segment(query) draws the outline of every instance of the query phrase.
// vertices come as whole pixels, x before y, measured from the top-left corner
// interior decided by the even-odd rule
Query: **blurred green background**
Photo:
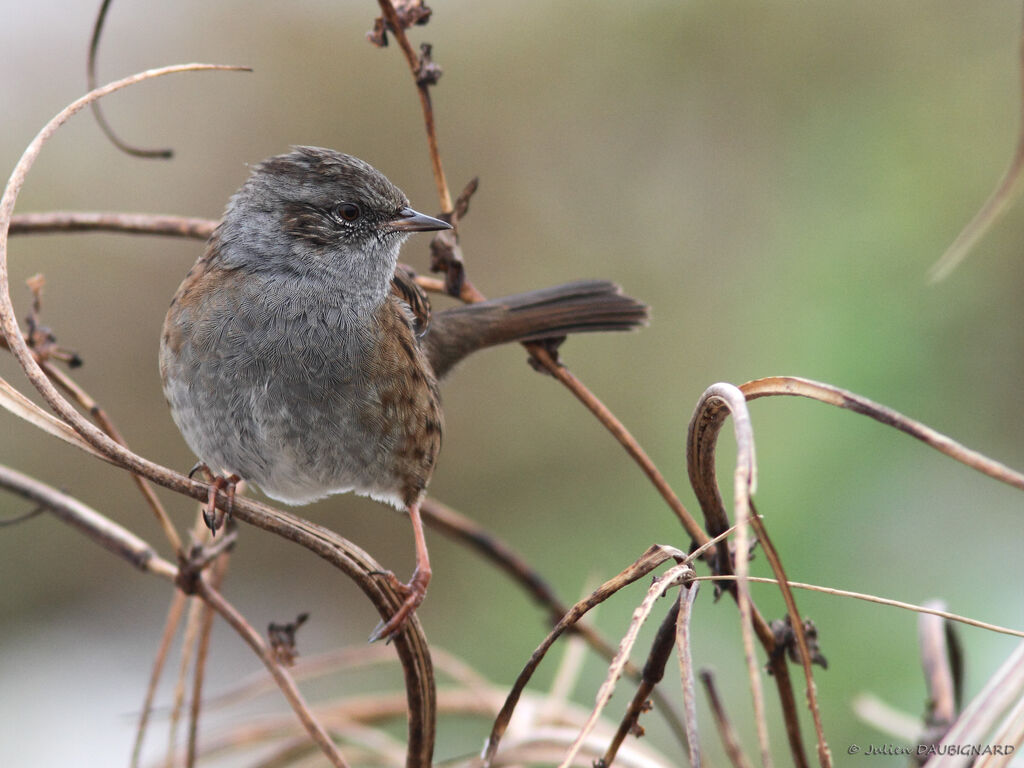
[[[608,277],[653,306],[654,323],[640,334],[579,337],[563,347],[563,359],[631,429],[696,515],[683,464],[685,430],[695,402],[708,384],[786,373],[820,379],[888,404],[1015,468],[1024,467],[1023,209],[1016,205],[949,281],[928,286],[924,274],[986,197],[1012,154],[1019,116],[1019,3],[569,2],[472,3],[434,0],[434,19],[411,38],[430,41],[445,72],[434,98],[441,150],[453,192],[476,174],[482,183],[462,231],[469,276],[492,296],[584,277]],[[103,103],[108,117],[127,141],[176,149],[172,162],[136,160],[110,146],[87,113],[74,118],[43,151],[17,204],[20,212],[66,209],[144,211],[216,218],[252,163],[299,143],[334,147],[367,159],[403,188],[421,211],[437,208],[416,93],[397,46],[378,51],[363,39],[378,9],[374,2],[207,3],[192,0],[173,4],[114,3],[100,57],[100,81],[168,63],[206,61],[251,65],[254,73],[177,75],[117,94]],[[771,399],[752,404],[760,474],[757,501],[792,578],[916,602],[942,596],[954,612],[1021,627],[1023,497],[872,421],[809,401]],[[529,370],[521,348],[504,348],[468,360],[445,385],[447,441],[430,491],[517,547],[569,601],[624,567],[652,543],[689,544],[673,516],[612,438],[556,383]],[[169,595],[167,584],[139,574],[48,516],[0,532],[0,765],[123,765]],[[111,414],[136,452],[184,470],[194,462],[165,409],[156,364],[157,339],[167,302],[202,246],[194,241],[87,234],[15,238],[10,257],[12,291],[21,316],[28,307],[25,277],[46,274],[44,319],[86,362],[76,377]],[[826,729],[841,765],[848,745],[893,742],[853,716],[851,699],[865,690],[914,715],[924,708],[914,614],[805,592],[798,604],[817,624],[830,668],[817,676]],[[9,170],[43,122],[84,91],[86,51],[95,3],[3,1],[0,165]],[[437,534],[428,534],[436,575],[420,615],[429,638],[500,683],[510,683],[544,633],[543,614],[492,568]],[[259,627],[311,610],[298,647],[306,654],[364,639],[377,620],[362,597],[316,558],[245,527],[224,592]],[[127,477],[1,413],[0,460],[73,493],[157,545],[162,537]],[[696,615],[695,661],[718,670],[725,699],[749,747],[755,747],[734,606],[704,590]],[[302,512],[359,543],[404,579],[414,563],[409,522],[378,504],[337,496]],[[976,692],[1014,645],[1012,638],[964,629],[970,695]],[[210,676],[213,691],[259,665],[230,632],[217,627]],[[478,750],[490,724],[441,725],[438,759]],[[610,637],[620,638],[645,587],[638,584],[599,609],[596,622]],[[576,689],[579,702],[590,704],[604,666],[591,658]],[[676,747],[656,714],[645,717],[650,743],[673,755]],[[427,270],[427,237],[409,242],[402,260]],[[195,506],[164,493],[176,521],[189,525]],[[770,587],[753,588],[770,617],[783,611]],[[25,512],[26,502],[2,495],[0,516]],[[702,704],[705,746],[717,756],[718,744]],[[22,387],[23,374],[5,357],[0,374]],[[733,439],[724,437],[722,475],[728,484]],[[774,702],[775,752],[788,763]],[[629,694],[625,683],[609,712],[617,719]],[[536,677],[540,691],[552,678],[553,658]],[[333,693],[380,684],[358,677]],[[148,742],[155,755],[166,733],[159,724]]]

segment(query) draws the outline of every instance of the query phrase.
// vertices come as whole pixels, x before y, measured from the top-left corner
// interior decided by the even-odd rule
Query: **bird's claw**
[[[405,583],[400,582],[394,574],[389,571],[383,574],[391,587],[403,598],[403,602],[392,616],[386,621],[379,622],[371,634],[368,641],[372,643],[382,639],[389,641],[400,631],[411,617],[416,608],[423,602],[430,577],[429,570],[425,573],[417,568],[409,582]]]

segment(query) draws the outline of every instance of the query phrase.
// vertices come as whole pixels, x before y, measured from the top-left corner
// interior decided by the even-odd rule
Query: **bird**
[[[207,522],[215,529],[214,506],[217,491],[227,488],[229,506],[237,481],[253,483],[269,498],[291,505],[303,505],[333,494],[355,492],[408,512],[414,532],[416,565],[409,583],[387,574],[404,599],[394,614],[375,628],[370,640],[393,637],[422,602],[432,573],[419,509],[440,451],[444,420],[437,381],[472,351],[503,343],[555,339],[577,332],[632,329],[648,323],[648,308],[605,280],[586,280],[433,312],[411,273],[398,265],[400,247],[411,233],[451,229],[449,222],[413,210],[405,194],[379,171],[358,158],[326,148],[299,146],[255,165],[241,188],[232,196],[202,255],[189,271],[171,301],[162,330],[159,359],[163,389],[173,419],[210,482]]]

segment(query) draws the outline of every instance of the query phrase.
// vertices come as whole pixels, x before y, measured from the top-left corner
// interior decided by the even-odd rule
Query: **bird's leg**
[[[403,603],[387,622],[380,622],[369,638],[369,643],[384,638],[390,639],[400,630],[416,608],[422,603],[432,575],[418,502],[410,505],[408,509],[413,528],[416,551],[416,566],[411,579],[406,585],[397,581],[393,574],[388,574],[393,584],[400,593],[405,595]]]
[[[232,514],[236,492],[236,488],[241,479],[236,473],[229,476],[215,475],[205,463],[199,462],[190,469],[188,476],[191,478],[199,471],[209,485],[207,503],[203,510],[203,519],[213,536],[222,526],[226,518]],[[223,514],[216,507],[216,496],[222,490],[226,496],[226,503]]]

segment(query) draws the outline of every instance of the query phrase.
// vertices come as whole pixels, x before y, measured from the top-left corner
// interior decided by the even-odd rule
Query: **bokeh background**
[[[640,334],[577,338],[564,347],[564,360],[628,425],[696,514],[684,467],[684,435],[695,401],[709,384],[786,373],[828,381],[894,407],[1013,467],[1024,467],[1023,209],[1015,206],[949,281],[929,286],[925,272],[981,204],[1011,156],[1018,124],[1020,6],[1010,2],[562,2],[475,3],[434,0],[434,20],[411,37],[432,42],[444,75],[434,95],[441,150],[454,192],[475,174],[482,180],[462,237],[470,278],[490,296],[586,277],[610,277],[653,306],[654,323]],[[253,74],[178,74],[106,99],[105,112],[127,141],[176,149],[172,162],[133,160],[110,146],[87,113],[77,117],[44,149],[17,205],[21,212],[64,209],[143,211],[216,218],[250,164],[299,142],[329,146],[364,157],[389,175],[421,210],[437,210],[418,102],[404,61],[396,47],[378,51],[363,38],[378,10],[375,2],[189,2],[114,4],[100,57],[101,82],[153,66],[196,60],[252,65]],[[792,578],[917,602],[940,596],[958,613],[1021,627],[1023,497],[874,422],[809,401],[772,399],[752,405],[760,472],[757,501]],[[619,570],[655,541],[686,547],[682,529],[622,450],[564,390],[527,368],[521,348],[504,348],[468,360],[444,386],[448,434],[431,493],[478,520],[523,553],[568,601]],[[123,765],[169,596],[167,584],[139,574],[48,516],[0,532],[0,765]],[[45,321],[86,360],[77,378],[109,412],[137,452],[183,470],[194,462],[165,409],[156,364],[157,339],[167,302],[202,246],[194,241],[86,234],[16,238],[11,246],[11,287],[22,316],[28,307],[25,277],[46,274]],[[924,707],[913,614],[836,598],[800,593],[799,606],[816,621],[831,668],[817,677],[827,732],[841,763],[848,745],[893,742],[853,716],[851,701],[865,690],[914,715]],[[86,52],[95,2],[0,2],[1,167],[9,170],[42,123],[85,90]],[[435,533],[429,535],[436,575],[420,615],[429,638],[498,682],[510,683],[544,633],[543,614],[492,568]],[[256,530],[243,529],[225,592],[257,626],[313,611],[299,641],[304,654],[364,639],[377,620],[364,600],[321,562]],[[0,414],[0,460],[68,490],[156,544],[162,539],[127,476]],[[696,615],[695,659],[718,671],[726,700],[750,748],[754,745],[735,608],[705,592]],[[303,512],[359,543],[403,577],[413,566],[412,537],[404,517],[364,500],[338,496]],[[1011,638],[964,629],[969,693],[975,692],[1015,644]],[[236,637],[218,626],[209,677],[213,691],[259,666]],[[478,751],[489,723],[461,722],[441,726],[438,759]],[[611,637],[621,636],[644,587],[638,584],[598,610],[596,622]],[[590,703],[604,666],[591,658],[576,689],[579,702]],[[377,677],[353,676],[317,690],[320,695],[380,687]],[[650,743],[672,755],[675,744],[656,715],[645,717]],[[427,237],[409,242],[402,259],[426,270]],[[164,495],[182,528],[193,520],[193,504]],[[782,615],[779,601],[767,586],[754,592],[767,614]],[[0,517],[26,512],[25,502],[3,495]],[[6,357],[0,374],[21,386],[25,378]],[[538,691],[551,681],[557,655],[538,673]],[[702,708],[705,747],[719,749]],[[146,753],[156,754],[165,730],[157,725]],[[785,741],[776,727],[775,748],[785,764]]]

